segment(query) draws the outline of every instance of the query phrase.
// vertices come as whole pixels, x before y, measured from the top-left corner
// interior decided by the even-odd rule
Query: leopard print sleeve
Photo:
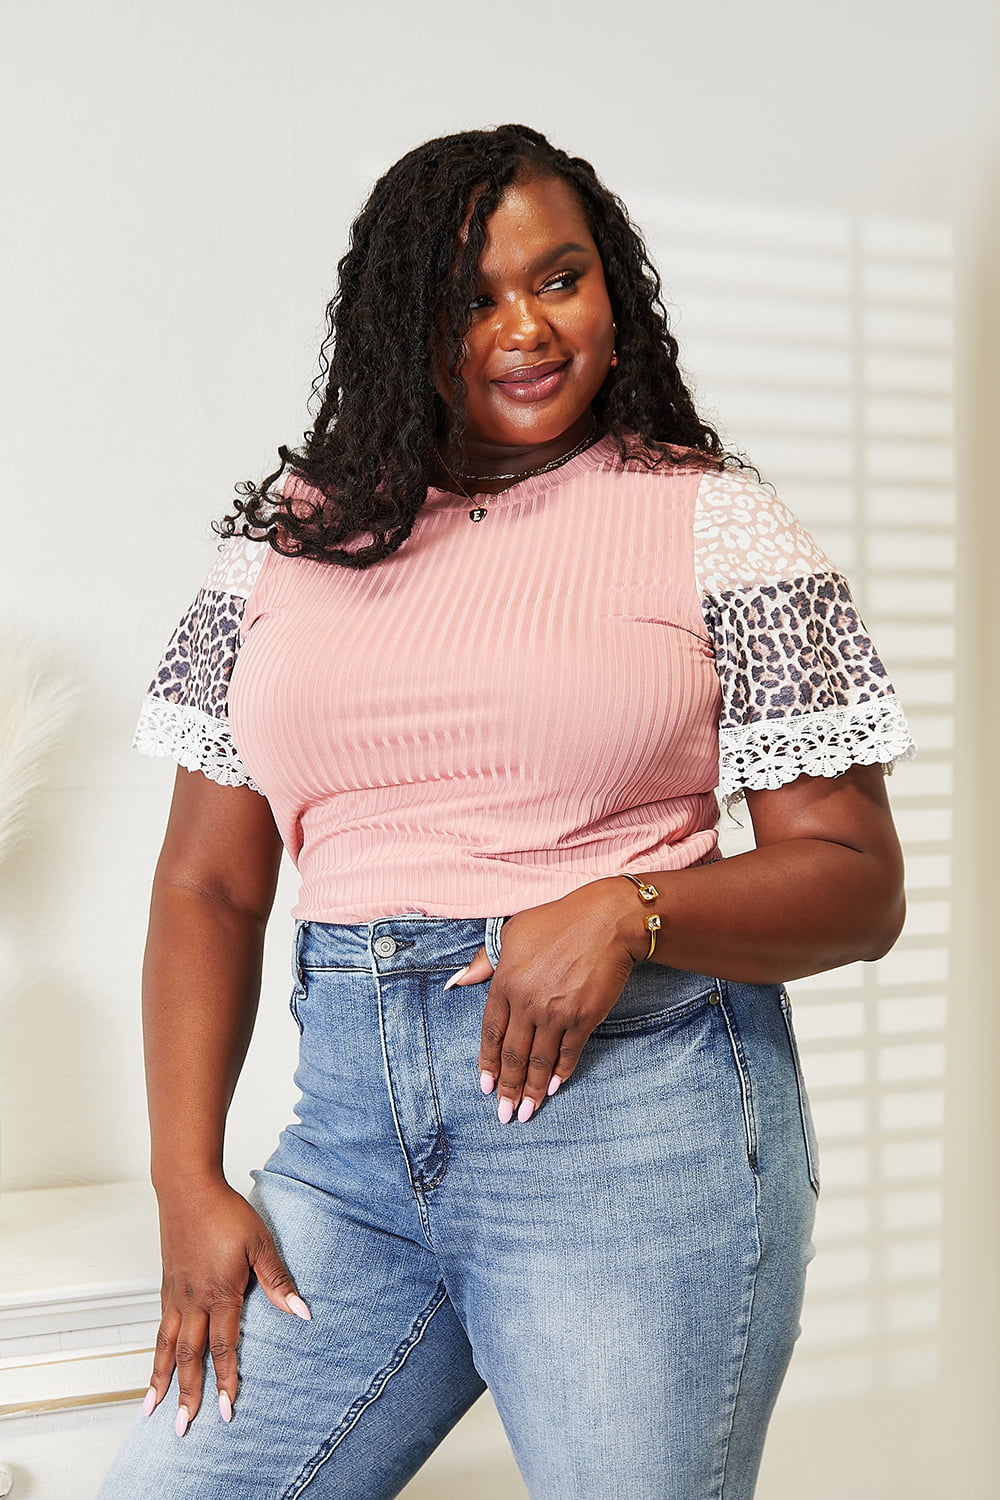
[[[699,487],[694,524],[695,558],[704,619],[713,645],[723,698],[720,719],[720,793],[729,804],[751,790],[779,787],[801,775],[837,776],[854,764],[892,764],[915,753],[900,703],[857,610],[847,582],[786,507],[768,489],[739,473],[706,473]]]
[[[201,590],[175,630],[144,699],[133,744],[142,754],[170,756],[188,770],[198,770],[220,785],[255,787],[244,768],[230,732],[227,703],[228,687],[239,648],[241,624],[248,597],[268,551],[266,544],[235,538],[225,543]]]

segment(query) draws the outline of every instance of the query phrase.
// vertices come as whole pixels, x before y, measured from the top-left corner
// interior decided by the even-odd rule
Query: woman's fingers
[[[220,1416],[229,1422],[238,1385],[237,1354],[242,1296],[232,1295],[220,1299],[208,1310],[192,1307],[181,1314],[172,1309],[163,1317],[158,1334],[151,1384],[143,1404],[143,1412],[149,1416],[166,1393],[175,1367],[178,1379],[178,1406],[176,1429],[178,1436],[183,1436],[200,1407],[203,1395],[203,1369],[206,1346],[211,1354],[217,1387]]]
[[[498,990],[491,986],[484,1009],[481,1033],[481,1043],[479,1056],[480,1082],[483,1093],[491,1094],[501,1070],[502,1050],[510,1016],[510,1007]]]
[[[468,965],[452,974],[443,987],[446,991],[455,986],[467,986],[486,982],[492,978],[494,970],[485,948],[481,946]],[[481,1088],[484,1094],[490,1094],[494,1088],[499,1065],[499,1048],[488,1046],[486,1038],[486,1024],[484,1019],[483,1040],[479,1060]]]
[[[526,1018],[521,1022],[515,1022],[513,1018],[503,1042],[501,1068],[497,1089],[499,1118],[504,1121],[516,1116],[520,1122],[525,1123],[545,1099],[560,1052],[561,1028],[535,1026]]]
[[[503,1043],[501,1073],[497,1088],[499,1117],[502,1121],[514,1118],[523,1123],[529,1119],[547,1098],[554,1094],[575,1070],[589,1033],[583,1034],[566,1030],[535,1027],[526,1046],[518,1039],[528,1033],[517,1031],[512,1042],[509,1032]]]
[[[492,977],[494,970],[483,946],[476,953],[468,965],[452,974],[442,987],[446,990],[458,985],[463,986],[485,982]]]
[[[592,1026],[581,1022],[568,1028],[564,1022],[544,1017],[529,1005],[510,1002],[498,981],[491,986],[484,1009],[479,1062],[483,1092],[489,1093],[496,1088],[498,1118],[506,1124],[516,1117],[523,1124],[575,1069]]]
[[[238,1389],[238,1348],[241,1308],[252,1273],[271,1303],[284,1313],[309,1322],[311,1316],[263,1221],[246,1200],[225,1185],[198,1203],[193,1213],[190,1205],[161,1204],[161,1233],[164,1243],[163,1308],[150,1387],[142,1407],[148,1416],[165,1396],[175,1370],[179,1389],[175,1431],[182,1438],[202,1404],[206,1350],[212,1359],[220,1418],[227,1423],[232,1417]]]
[[[214,1368],[220,1416],[225,1423],[231,1420],[238,1387],[238,1344],[244,1289],[231,1294],[218,1296],[210,1308],[208,1342]],[[294,1281],[279,1254],[270,1235],[261,1223],[259,1233],[247,1247],[247,1260],[262,1290],[276,1308],[306,1321],[312,1320],[309,1309],[298,1295]]]
[[[497,1081],[498,1117],[502,1123],[508,1123],[519,1109],[525,1080],[536,1034],[534,1025],[524,1017],[511,1014],[501,1047],[499,1075]]]
[[[148,1417],[164,1397],[169,1387],[175,1366],[175,1347],[180,1324],[180,1315],[175,1309],[171,1308],[164,1311],[157,1333],[150,1384],[143,1403],[143,1411]]]
[[[281,1258],[270,1236],[263,1229],[250,1255],[250,1263],[262,1290],[275,1307],[307,1321],[311,1321],[311,1314],[306,1304],[298,1294],[295,1282]]]
[[[517,1115],[519,1121],[526,1122],[547,1097],[554,1093],[575,1067],[581,1049],[571,1049],[566,1043],[567,1033],[561,1027],[556,1029],[536,1027],[527,1063]]]
[[[175,1360],[177,1373],[179,1398],[175,1427],[178,1436],[183,1436],[201,1404],[203,1377],[203,1360],[207,1343],[209,1320],[207,1312],[197,1309],[186,1311],[182,1319],[175,1346]]]
[[[499,1120],[526,1120],[570,1077],[593,1030],[606,1017],[622,993],[635,961],[610,917],[605,882],[593,882],[564,898],[516,913],[503,922],[504,945],[484,1008],[479,1064],[483,1090],[489,1094],[496,1085]],[[470,965],[453,978],[454,983],[475,983],[490,971],[482,949]]]
[[[220,1417],[227,1422],[231,1420],[238,1387],[237,1354],[242,1297],[227,1299],[213,1307],[210,1317],[208,1344],[214,1369]]]
[[[591,1034],[590,1029],[584,1030],[578,1028],[574,1030],[566,1030],[562,1037],[553,1071],[553,1075],[547,1091],[550,1094],[554,1093],[561,1083],[566,1081],[573,1073],[580,1059],[583,1049]]]

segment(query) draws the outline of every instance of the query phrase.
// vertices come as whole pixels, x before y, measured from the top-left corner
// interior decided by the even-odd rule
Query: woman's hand
[[[556,901],[523,911],[504,922],[502,952],[495,974],[484,949],[480,949],[466,969],[448,983],[466,986],[492,978],[484,1014],[479,1062],[484,1093],[497,1088],[499,1119],[506,1124],[515,1113],[525,1122],[544,1099],[572,1074],[592,1030],[605,1018],[618,999],[638,954],[631,952],[627,931],[636,929],[634,889],[626,882],[615,878],[595,881]]]
[[[181,1436],[201,1404],[203,1357],[209,1348],[214,1362],[221,1417],[228,1421],[237,1388],[236,1352],[242,1301],[252,1273],[276,1308],[309,1317],[262,1221],[249,1204],[224,1181],[221,1168],[226,1114],[252,1032],[259,991],[264,935],[277,877],[281,845],[267,802],[249,787],[222,787],[199,773],[178,769],[167,832],[154,883],[143,977],[143,1021],[152,1144],[151,1175],[159,1199],[163,1266],[162,1313],[152,1380],[143,1408],[148,1414],[163,1399],[176,1366],[180,1389],[177,1431]]]
[[[880,765],[854,765],[838,777],[801,776],[777,789],[747,793],[757,848],[729,858],[677,870],[643,873],[659,892],[656,903],[643,908],[631,883],[617,876],[596,880],[556,901],[521,912],[504,923],[503,948],[485,1009],[480,1060],[485,1093],[498,1086],[500,1120],[528,1119],[545,1096],[572,1074],[588,1036],[618,999],[632,965],[647,954],[644,916],[659,915],[663,926],[652,962],[739,983],[771,985],[885,954],[899,935],[905,911],[901,856]],[[482,983],[493,973],[482,949],[450,984]]]
[[[176,1366],[180,1388],[176,1430],[181,1437],[201,1406],[204,1353],[210,1349],[215,1373],[220,1416],[229,1422],[238,1387],[237,1348],[242,1303],[252,1274],[277,1309],[307,1319],[311,1317],[261,1218],[244,1198],[222,1181],[198,1190],[186,1185],[168,1198],[161,1196],[162,1312],[150,1387],[143,1408],[148,1416],[166,1393]]]

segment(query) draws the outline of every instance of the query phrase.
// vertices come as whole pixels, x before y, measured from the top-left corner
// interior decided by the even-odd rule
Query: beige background
[[[0,630],[15,626],[45,646],[82,688],[82,705],[37,816],[34,839],[0,870],[2,1186],[10,1191],[142,1177],[146,1153],[136,1014],[137,977],[149,877],[172,773],[128,752],[136,704],[163,643],[211,556],[210,519],[226,507],[235,479],[262,471],[277,444],[301,432],[322,311],[349,221],[373,175],[420,138],[462,127],[522,118],[588,158],[627,200],[662,195],[818,215],[916,217],[954,230],[957,280],[960,631],[953,958],[947,1080],[942,1362],[932,1385],[801,1402],[778,1412],[762,1490],[770,1500],[852,1493],[866,1500],[993,1497],[991,1421],[997,1395],[995,1002],[996,810],[990,751],[999,741],[992,609],[998,529],[992,442],[1000,383],[1000,14],[988,0],[815,6],[783,0],[693,5],[383,4],[137,3],[8,5],[0,41],[6,123],[2,292],[5,540],[0,568]],[[286,928],[276,921],[260,1034],[235,1106],[230,1159],[238,1181],[263,1154],[289,1106],[293,1031],[284,1013]],[[292,887],[286,876],[277,911],[288,911]]]

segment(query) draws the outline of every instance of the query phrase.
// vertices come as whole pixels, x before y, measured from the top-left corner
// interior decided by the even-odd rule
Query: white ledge
[[[159,1260],[154,1196],[147,1183],[126,1183],[5,1193],[0,1203],[0,1415],[125,1399],[146,1386],[159,1312]]]

